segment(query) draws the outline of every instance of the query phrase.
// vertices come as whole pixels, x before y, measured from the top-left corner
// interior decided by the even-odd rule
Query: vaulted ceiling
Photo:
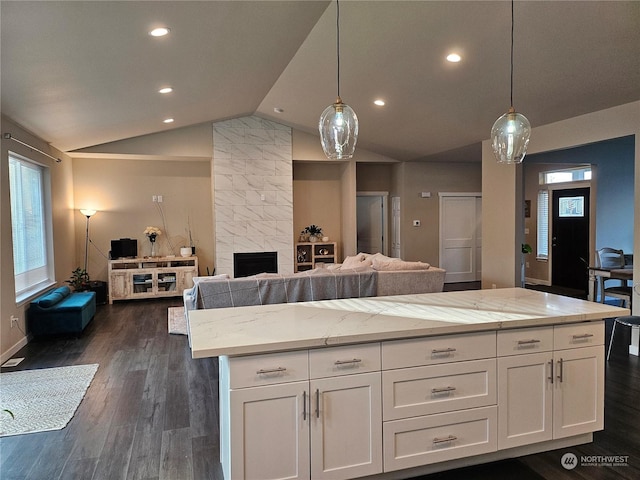
[[[64,152],[194,124],[256,114],[316,135],[319,115],[336,98],[336,3],[327,1],[1,1],[1,112]],[[341,0],[340,5],[341,97],[356,110],[361,123],[358,146],[399,160],[466,159],[489,134],[494,120],[509,108],[510,1],[375,1]],[[515,8],[514,107],[526,115],[534,127],[640,99],[640,1],[516,1]],[[167,37],[153,38],[147,33],[160,24],[172,29]],[[444,57],[453,50],[463,56],[460,63],[448,63]],[[156,92],[169,84],[175,90],[165,96]],[[377,97],[385,100],[384,108],[372,104]],[[167,116],[176,119],[171,125],[162,123]]]

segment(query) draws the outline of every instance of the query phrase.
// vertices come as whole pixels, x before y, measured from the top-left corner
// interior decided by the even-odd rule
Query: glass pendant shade
[[[525,156],[531,133],[531,127],[529,121],[524,115],[517,113],[512,106],[508,112],[497,119],[492,128],[491,133],[491,141],[494,154],[498,163],[504,163],[509,164],[522,162]]]
[[[354,153],[358,134],[358,121],[357,116],[353,109],[342,102],[339,96],[335,103],[327,107],[323,112],[319,121],[319,129],[322,147],[327,158],[337,160],[352,158]]]

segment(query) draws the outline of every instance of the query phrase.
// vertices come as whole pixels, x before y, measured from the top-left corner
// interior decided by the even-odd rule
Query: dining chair
[[[601,295],[600,299],[600,303],[604,303],[606,296],[619,299],[623,301],[623,305],[631,309],[632,288],[626,284],[626,280],[608,279],[598,275],[598,281],[600,288]],[[625,264],[625,257],[622,250],[605,247],[596,251],[596,267],[614,269],[624,268]],[[615,282],[619,282],[619,285],[606,287],[605,282]]]
[[[618,317],[614,319],[613,327],[608,349],[607,356],[607,360],[608,362],[611,352],[611,350],[616,330],[617,324],[625,326],[630,327],[640,326],[640,316],[621,316],[623,317]]]

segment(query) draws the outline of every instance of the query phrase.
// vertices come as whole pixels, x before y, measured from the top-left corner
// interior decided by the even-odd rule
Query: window
[[[537,248],[536,257],[539,259],[548,259],[549,252],[548,251],[549,227],[549,194],[548,190],[541,190],[538,192],[537,205]]]
[[[585,166],[581,167],[552,171],[548,171],[540,173],[540,179],[539,183],[542,185],[549,184],[574,182],[591,180],[592,176],[591,166]]]
[[[53,264],[50,202],[49,197],[49,173],[47,168],[25,158],[9,153],[9,160],[10,190],[15,287],[16,299],[20,301],[50,285],[53,283]]]

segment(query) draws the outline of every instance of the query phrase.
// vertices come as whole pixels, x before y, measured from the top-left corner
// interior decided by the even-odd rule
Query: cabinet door
[[[554,426],[554,438],[562,438],[602,430],[604,425],[604,346],[599,346],[556,351],[554,355],[555,359],[554,408],[553,418]]]
[[[231,468],[230,477],[235,480],[240,479],[273,480],[278,479],[309,479],[309,446],[308,381],[232,390],[230,395],[231,455]]]
[[[311,380],[311,476],[314,480],[326,479],[335,480],[348,479],[382,472],[382,438],[381,377],[379,372]]]
[[[109,287],[110,291],[110,301],[128,298],[131,293],[131,286],[130,276],[125,272],[112,272],[110,276],[110,283]]]
[[[498,448],[502,449],[514,447],[552,439],[553,404],[553,386],[549,379],[551,372],[552,352],[503,357],[498,358]]]

